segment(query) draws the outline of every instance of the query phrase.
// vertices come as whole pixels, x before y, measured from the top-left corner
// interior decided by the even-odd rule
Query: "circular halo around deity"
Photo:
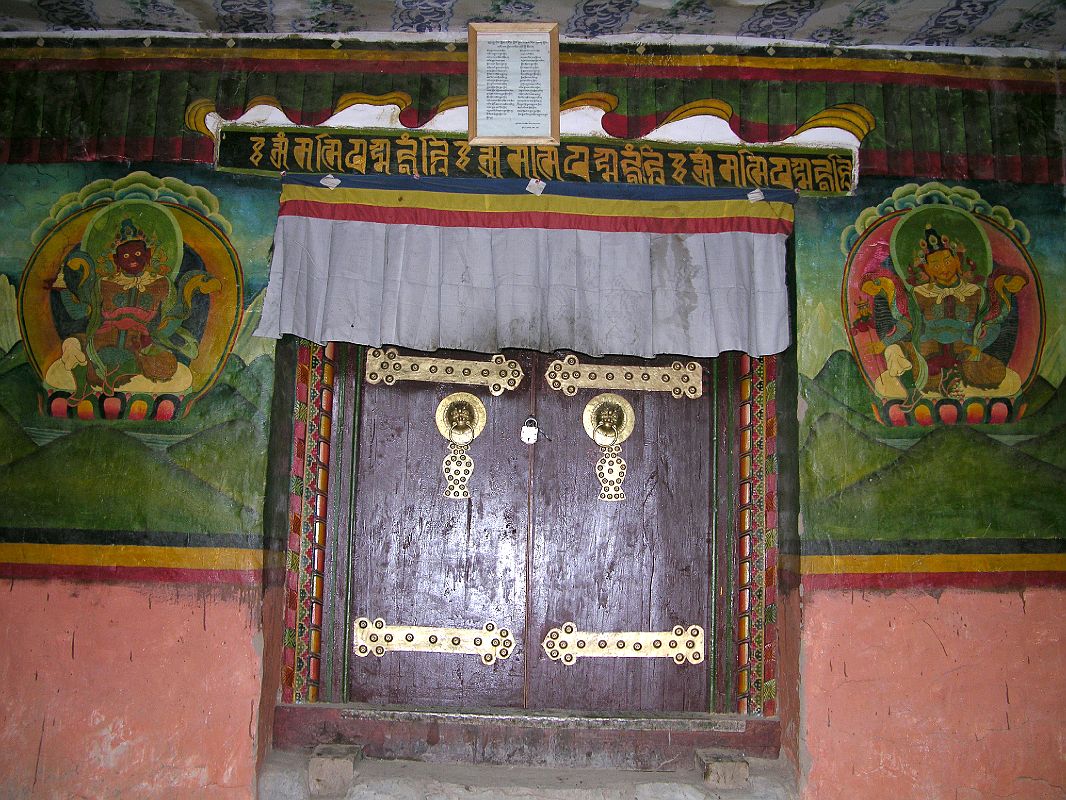
[[[953,249],[959,245],[964,248],[967,259],[976,273],[983,276],[989,275],[993,270],[992,250],[987,233],[972,214],[951,206],[940,204],[932,204],[918,207],[906,213],[893,230],[890,239],[890,252],[897,272],[905,281],[907,267],[912,264],[916,255],[919,251],[928,225],[942,238],[948,238],[953,244]]]
[[[585,406],[582,417],[583,426],[588,436],[600,446],[609,446],[621,444],[632,434],[635,426],[635,413],[631,404],[622,396],[611,393],[603,393],[592,398]]]
[[[182,264],[184,239],[180,225],[174,215],[164,206],[152,201],[139,199],[125,199],[108,204],[92,218],[82,238],[82,249],[101,264],[106,264],[115,246],[115,236],[124,223],[133,225],[139,235],[143,235],[155,254],[154,265],[164,272],[176,271]]]

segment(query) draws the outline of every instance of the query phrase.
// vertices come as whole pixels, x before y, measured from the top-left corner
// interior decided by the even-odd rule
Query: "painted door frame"
[[[714,548],[709,581],[715,592],[713,632],[709,630],[710,648],[708,667],[711,687],[709,712],[732,713],[738,708],[738,675],[737,650],[732,633],[738,628],[740,590],[737,584],[741,569],[738,539],[740,477],[742,458],[736,458],[744,437],[738,426],[741,404],[741,356],[726,353],[713,361],[706,377],[705,391],[711,395],[719,435],[715,437],[715,453],[712,476],[718,501],[711,510]],[[358,452],[351,443],[356,440],[361,397],[364,348],[338,344],[334,346],[334,407],[332,415],[329,473],[335,478],[329,481],[326,522],[328,548],[324,554],[324,589],[321,628],[321,663],[318,699],[327,702],[348,703],[346,680],[350,632],[344,622],[350,612],[348,604],[347,567],[355,544],[350,537],[354,509],[344,485],[351,486],[351,495],[358,491],[356,481]]]

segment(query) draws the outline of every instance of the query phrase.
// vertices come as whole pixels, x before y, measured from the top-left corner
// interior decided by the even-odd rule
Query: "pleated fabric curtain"
[[[283,184],[270,278],[257,335],[277,338],[288,333],[318,342],[343,341],[373,346],[394,345],[425,351],[448,348],[487,352],[518,348],[546,351],[569,349],[588,354],[715,356],[728,349],[760,356],[780,352],[790,344],[785,277],[786,242],[793,225],[792,193],[766,193],[763,200],[751,202],[743,191],[618,185],[548,184],[541,195],[528,192],[526,181],[348,177],[331,189],[312,176],[290,176]]]

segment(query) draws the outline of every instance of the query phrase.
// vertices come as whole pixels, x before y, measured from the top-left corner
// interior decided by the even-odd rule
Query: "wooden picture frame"
[[[469,23],[468,31],[468,142],[475,145],[502,144],[506,145],[559,144],[560,134],[558,22],[531,22],[527,23]]]

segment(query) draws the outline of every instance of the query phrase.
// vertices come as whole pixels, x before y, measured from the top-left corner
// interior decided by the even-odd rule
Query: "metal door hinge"
[[[550,363],[545,374],[549,386],[569,396],[574,396],[579,388],[587,388],[607,390],[631,390],[669,392],[676,398],[699,398],[703,392],[701,365],[695,361],[682,362],[677,360],[665,367],[658,367],[639,365],[616,365],[604,364],[582,365],[576,356],[571,354]]]
[[[382,618],[371,620],[361,616],[353,622],[354,654],[360,657],[374,656],[381,657],[390,651],[427,652],[478,655],[486,666],[507,658],[514,652],[515,641],[509,630],[499,628],[494,622],[489,622],[479,629],[393,625],[387,625]]]
[[[659,632],[601,632],[579,631],[573,622],[568,622],[550,629],[542,643],[542,647],[549,658],[570,666],[579,658],[598,657],[624,657],[669,658],[679,665],[684,663],[697,664],[704,660],[704,632],[702,627],[697,625],[687,626],[677,625],[671,631]]]
[[[383,383],[390,386],[399,381],[437,382],[488,387],[489,392],[496,397],[505,391],[517,389],[525,376],[520,363],[499,353],[484,361],[439,358],[402,355],[394,348],[373,348],[367,352],[366,369],[365,374],[367,382],[372,384]]]

